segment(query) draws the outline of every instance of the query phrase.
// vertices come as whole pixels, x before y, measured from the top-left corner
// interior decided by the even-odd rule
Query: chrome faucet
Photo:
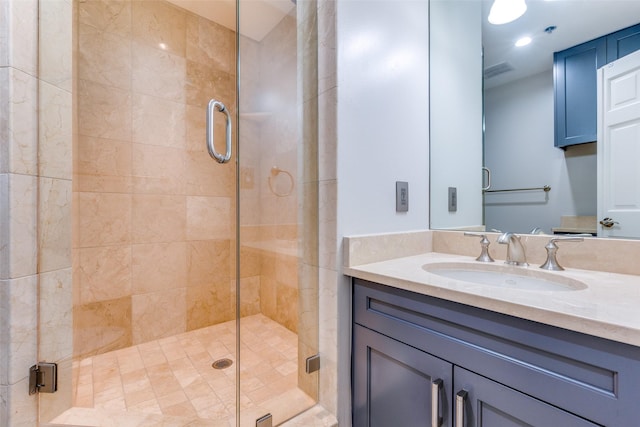
[[[520,239],[520,236],[510,232],[507,232],[502,234],[498,237],[497,242],[501,244],[507,244],[508,246],[507,251],[506,264],[521,266],[527,266],[525,250]]]
[[[488,248],[489,248],[490,242],[484,233],[470,232],[465,232],[464,235],[467,236],[474,236],[482,238],[480,242],[481,248],[481,253],[476,259],[476,261],[485,262],[494,262],[494,259],[490,256]]]
[[[580,242],[584,241],[583,237],[559,237],[555,238],[552,238],[549,242],[545,247],[547,251],[547,259],[544,264],[539,267],[546,270],[561,271],[565,269],[558,264],[557,260],[556,255],[558,247],[555,243],[559,241],[576,242]]]

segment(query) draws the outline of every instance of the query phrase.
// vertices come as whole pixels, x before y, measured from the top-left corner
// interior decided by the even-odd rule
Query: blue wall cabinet
[[[640,425],[640,348],[510,316],[353,278],[353,421],[355,427],[422,426],[506,427],[517,426],[550,427],[627,427]],[[437,388],[432,385],[439,380]]]
[[[640,24],[616,32],[606,37],[607,45],[607,63],[614,61],[640,49]]]
[[[554,64],[555,146],[563,148],[568,146],[597,141],[597,128],[596,124],[597,114],[597,69],[628,54],[640,49],[640,24],[616,32],[559,52],[554,53]]]
[[[597,68],[605,64],[606,58],[606,42],[604,37],[554,54],[555,125],[555,147],[563,147],[596,141],[597,97]]]

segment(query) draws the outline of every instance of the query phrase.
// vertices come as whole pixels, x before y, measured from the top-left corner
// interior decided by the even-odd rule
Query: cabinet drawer
[[[635,347],[501,314],[377,284],[354,278],[354,322],[515,389],[604,425],[634,426],[640,414],[635,407],[637,398],[640,394],[640,349]]]

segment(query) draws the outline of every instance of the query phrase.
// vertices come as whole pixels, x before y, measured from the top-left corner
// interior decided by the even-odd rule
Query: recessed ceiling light
[[[515,46],[518,47],[522,47],[527,45],[531,43],[532,40],[531,37],[526,36],[519,39],[515,42]]]
[[[495,0],[489,12],[488,20],[491,24],[498,25],[505,24],[513,21],[521,16],[526,12],[527,8],[525,0]]]

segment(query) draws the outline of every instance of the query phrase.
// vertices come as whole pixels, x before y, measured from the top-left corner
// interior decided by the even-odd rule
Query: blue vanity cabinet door
[[[606,51],[607,53],[607,63],[614,61],[640,49],[640,24],[616,32],[611,34],[606,37],[607,45]]]
[[[432,412],[432,398],[439,398],[439,414],[442,418],[441,427],[451,427],[451,409],[449,398],[452,388],[452,368],[451,364],[405,344],[358,325],[354,325],[353,348],[353,427],[420,427],[431,426]],[[442,379],[442,385],[438,396],[432,396],[432,381]]]
[[[605,64],[606,58],[606,41],[603,37],[554,54],[555,140],[555,146],[560,148],[568,146],[596,141],[597,129],[597,68]]]
[[[442,360],[456,367],[461,367],[539,402],[555,407],[601,426],[614,427],[640,427],[640,348],[556,327],[359,279],[353,279],[353,320],[354,342],[353,361],[354,383],[354,410],[367,415],[371,410],[367,398],[367,377],[371,364],[363,348],[359,330],[372,331],[379,337],[370,348],[381,354],[391,354],[386,350],[385,343]],[[450,388],[450,399],[457,390]],[[546,424],[550,427],[563,426],[563,424]],[[382,371],[385,364],[376,363]],[[412,366],[407,357],[405,366]]]
[[[461,425],[468,427],[520,427],[524,426],[541,427],[598,427],[598,425],[560,409],[457,366],[454,369],[454,393],[465,390],[467,394],[462,404],[454,401],[454,412],[456,417],[459,412],[456,405],[462,405],[464,421]]]

